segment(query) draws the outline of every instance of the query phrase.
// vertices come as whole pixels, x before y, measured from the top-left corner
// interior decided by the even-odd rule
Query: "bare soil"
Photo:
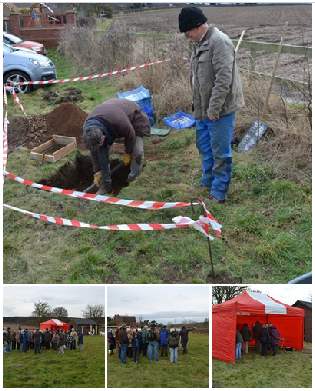
[[[82,126],[88,114],[82,110],[73,102],[59,104],[52,112],[44,115],[23,117],[25,116],[18,116],[9,118],[8,146],[10,151],[21,146],[31,149],[51,139],[53,134],[71,137],[76,137],[77,141],[78,149],[82,150],[86,150],[83,143]]]

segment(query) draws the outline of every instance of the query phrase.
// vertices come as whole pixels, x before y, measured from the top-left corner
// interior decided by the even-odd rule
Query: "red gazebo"
[[[70,326],[70,325],[61,321],[57,319],[51,319],[45,322],[41,323],[40,324],[40,330],[46,330],[47,327],[49,331],[53,331],[55,329],[61,329],[66,331],[69,330]]]
[[[283,347],[292,347],[299,350],[303,350],[304,328],[304,320],[305,314],[304,310],[283,304],[267,295],[245,291],[236,297],[221,304],[212,306],[212,356],[217,359],[235,363],[235,349],[236,329],[240,330],[245,323],[251,328],[256,321],[263,323],[272,323],[279,330],[283,343]]]

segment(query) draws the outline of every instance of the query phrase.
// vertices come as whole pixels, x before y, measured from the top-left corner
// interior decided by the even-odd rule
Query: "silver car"
[[[57,79],[56,69],[52,61],[44,55],[37,54],[30,50],[17,48],[3,43],[3,80],[4,84],[17,82],[38,81],[43,81]],[[26,93],[30,91],[32,85],[15,85],[14,90],[18,93]]]

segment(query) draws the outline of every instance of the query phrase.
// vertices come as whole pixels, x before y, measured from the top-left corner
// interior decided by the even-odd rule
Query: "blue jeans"
[[[11,346],[11,341],[7,341],[7,352],[10,352]]]
[[[3,344],[3,353],[7,353],[5,344]]]
[[[171,348],[169,348],[170,352],[170,363],[177,363],[178,359],[178,347],[174,348],[169,347]]]
[[[158,341],[149,341],[149,345],[148,350],[149,360],[152,361],[153,361],[153,349],[154,351],[155,357],[155,361],[159,361],[158,356],[159,345]]]
[[[125,364],[126,364],[126,356],[128,345],[129,344],[123,344],[121,347],[120,358],[121,362]]]
[[[232,152],[231,145],[234,129],[235,112],[230,114],[222,116],[216,121],[213,121],[209,119],[197,120],[196,123],[196,145],[201,155],[202,165],[202,178],[201,185],[210,189],[210,195],[219,200],[225,200],[232,174]]]
[[[21,342],[20,345],[20,351],[22,352],[23,351],[24,343]]]
[[[241,352],[242,342],[238,342],[240,343],[236,343],[235,354],[235,358],[236,360],[241,358]]]

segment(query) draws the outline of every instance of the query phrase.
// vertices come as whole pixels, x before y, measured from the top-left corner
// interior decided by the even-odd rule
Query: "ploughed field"
[[[304,46],[311,46],[312,32],[312,4],[305,5],[281,5],[243,6],[200,7],[208,18],[208,22],[214,24],[232,39],[238,39],[244,29],[246,34],[242,40],[274,43],[279,43],[285,22],[288,21],[288,28],[284,43],[285,44]],[[121,18],[131,30],[138,32],[173,34],[179,32],[178,27],[178,15],[180,11],[180,7],[165,9],[153,11],[145,11],[138,13],[124,14]],[[303,56],[287,54],[282,54],[277,74],[279,76],[298,80],[302,81],[301,65]],[[265,53],[259,52],[260,57],[256,65],[256,71],[266,73],[271,73],[273,68],[275,57],[275,53]],[[250,50],[240,47],[237,60],[240,67],[245,68],[249,68],[250,56]],[[302,69],[306,69],[305,64]]]

